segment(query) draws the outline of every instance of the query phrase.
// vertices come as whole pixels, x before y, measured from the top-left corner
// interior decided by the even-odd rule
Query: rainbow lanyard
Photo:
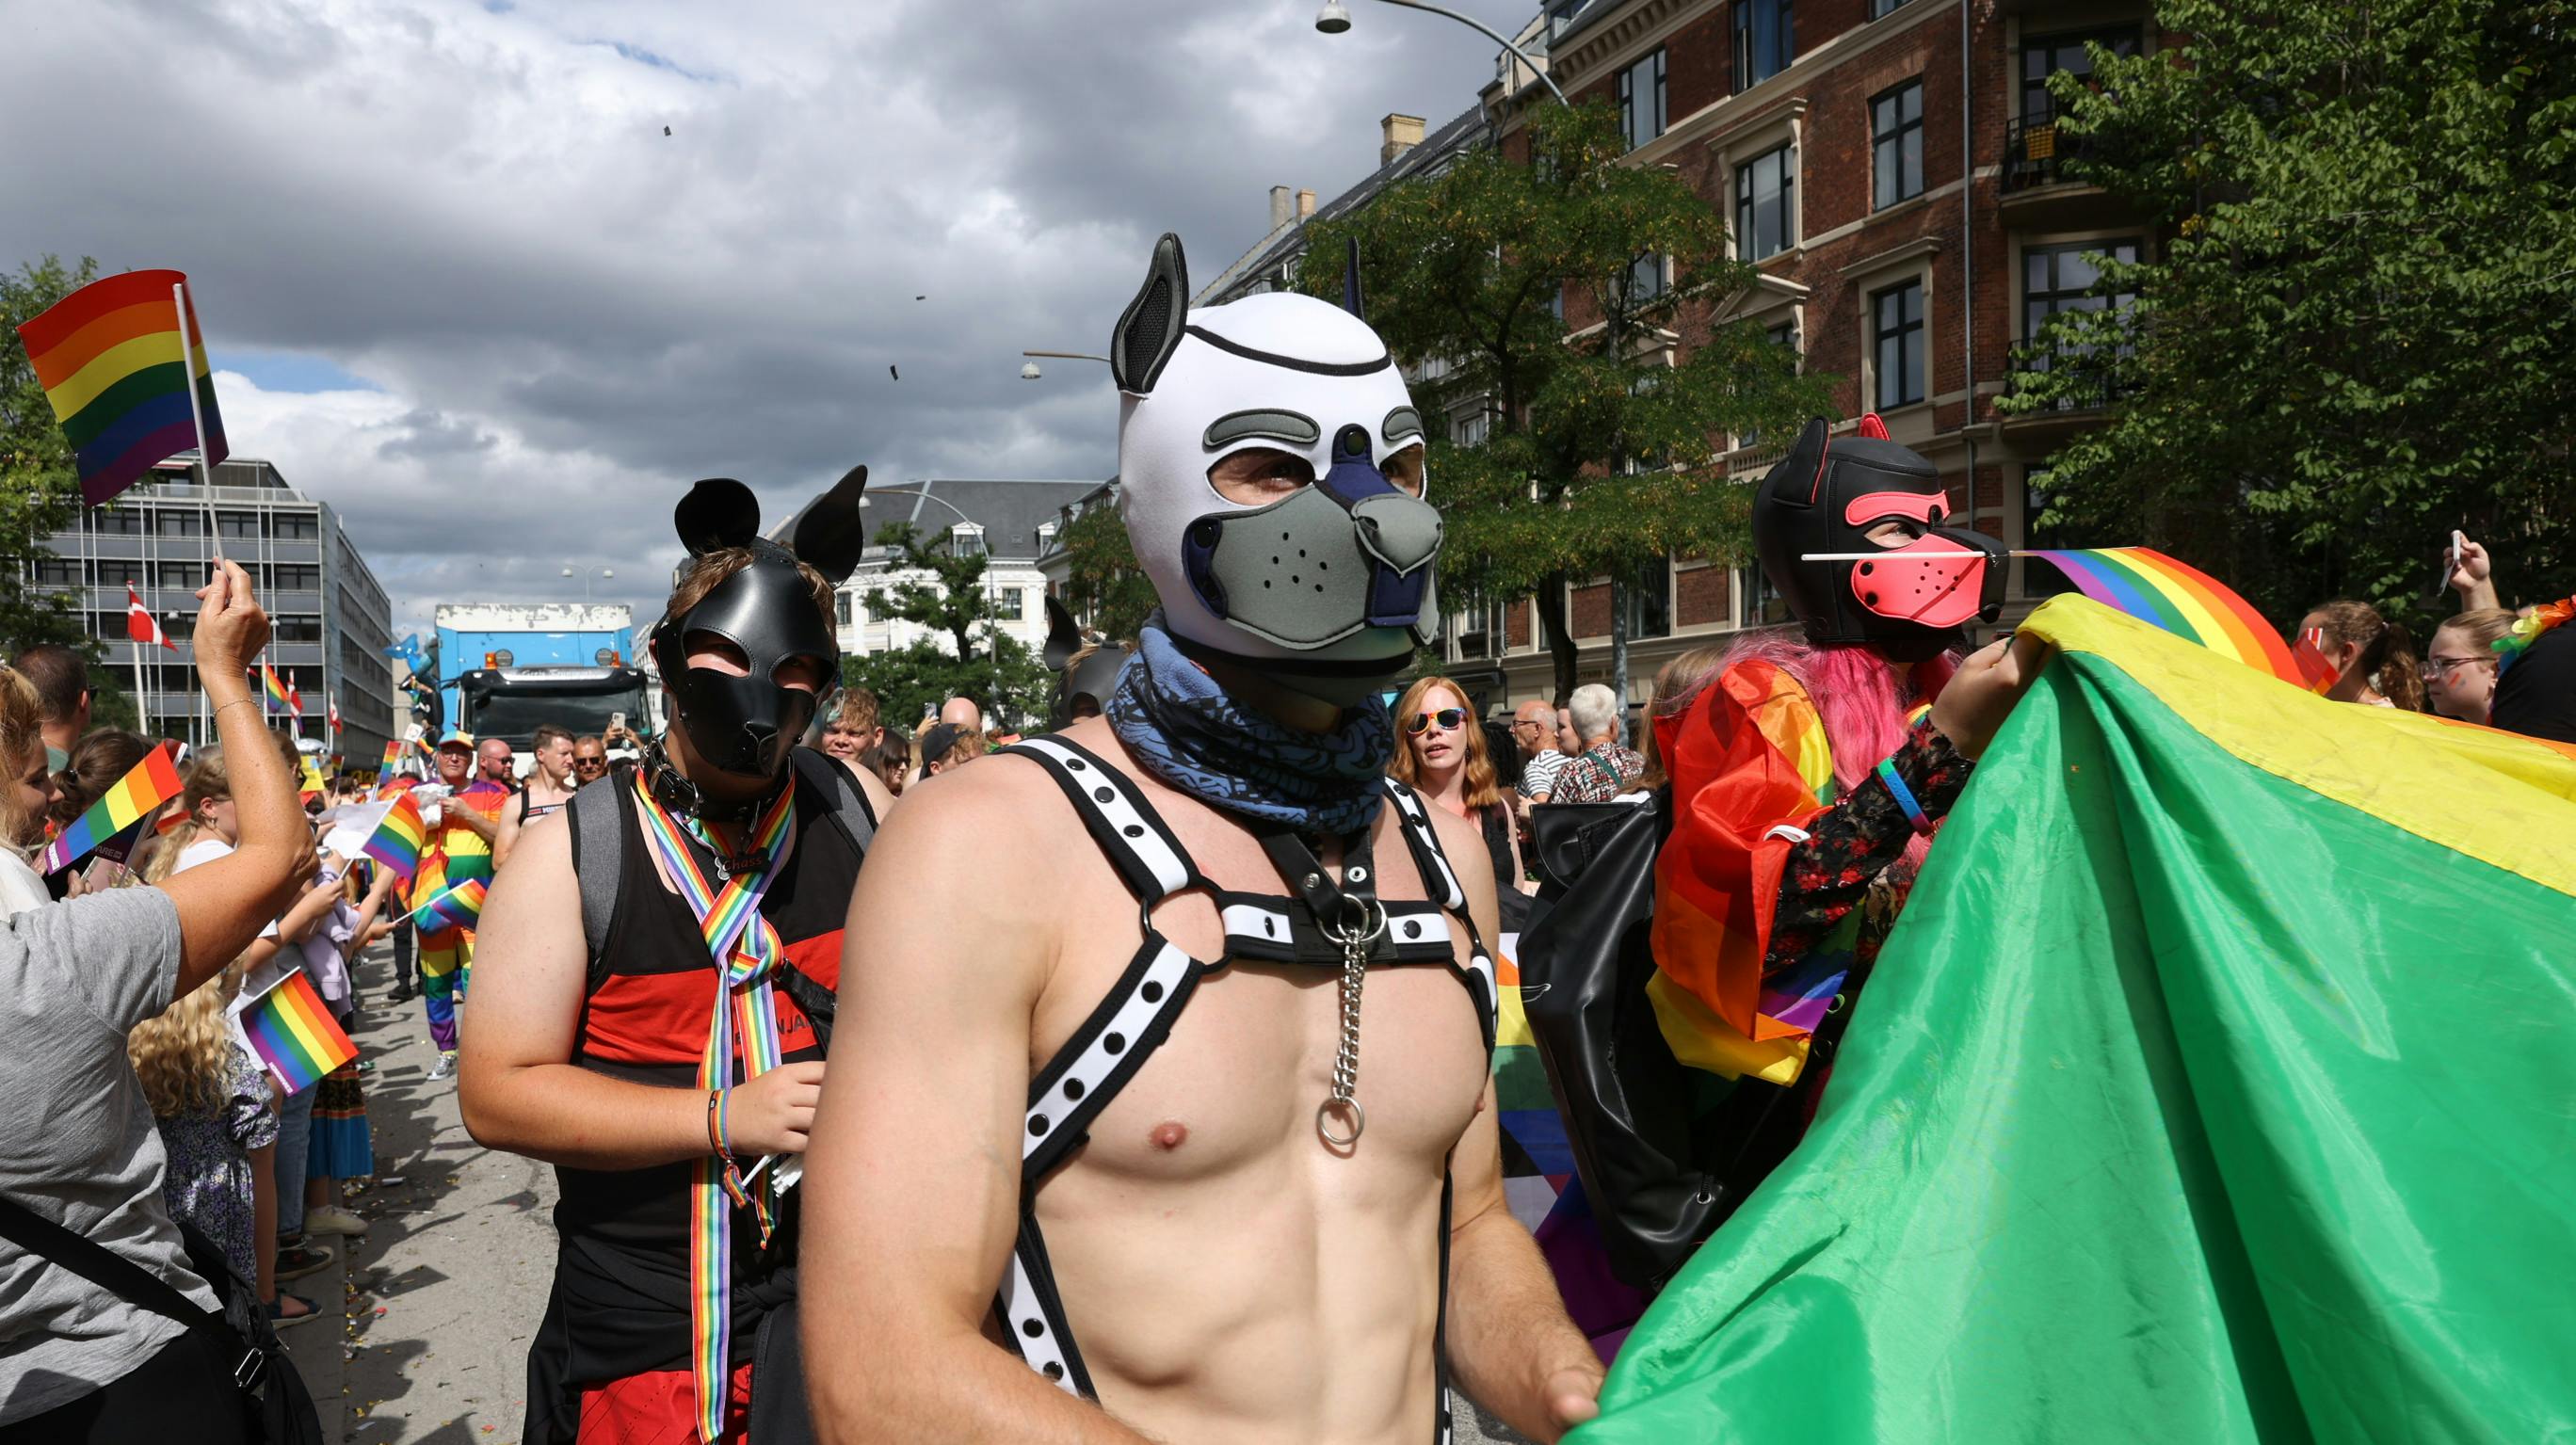
[[[702,1091],[726,1087],[770,1070],[781,1062],[771,972],[784,954],[776,928],[759,916],[759,903],[794,846],[792,787],[784,788],[756,825],[751,839],[762,864],[729,875],[720,891],[711,888],[677,824],[637,778],[636,791],[645,840],[663,873],[699,919],[707,949],[718,964],[720,986],[697,1082]],[[764,1247],[774,1226],[770,1178],[748,1188],[730,1158],[708,1155],[694,1161],[691,1204],[692,1365],[702,1440],[722,1439],[730,1370],[730,1220],[727,1205],[752,1208]],[[740,1035],[740,1079],[735,1072],[735,1038]]]

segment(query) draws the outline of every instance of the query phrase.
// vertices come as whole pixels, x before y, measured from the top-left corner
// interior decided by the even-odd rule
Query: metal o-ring
[[[1328,1099],[1317,1106],[1316,1126],[1321,1137],[1334,1148],[1348,1148],[1354,1146],[1365,1130],[1365,1109],[1354,1099],[1344,1100]],[[1331,1112],[1337,1105],[1349,1108],[1353,1119],[1353,1127],[1347,1137],[1336,1136],[1327,1120]]]

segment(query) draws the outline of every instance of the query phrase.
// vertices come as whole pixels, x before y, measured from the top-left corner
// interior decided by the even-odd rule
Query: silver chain
[[[1352,1148],[1365,1130],[1365,1112],[1355,1097],[1358,1080],[1362,998],[1369,947],[1384,931],[1388,923],[1383,909],[1368,901],[1364,906],[1374,918],[1373,925],[1360,924],[1338,933],[1328,924],[1325,932],[1342,944],[1344,956],[1339,988],[1341,1027],[1329,1098],[1317,1107],[1316,1124],[1320,1137],[1335,1150]],[[1331,1120],[1336,1111],[1347,1114],[1352,1124],[1347,1135],[1335,1134]]]

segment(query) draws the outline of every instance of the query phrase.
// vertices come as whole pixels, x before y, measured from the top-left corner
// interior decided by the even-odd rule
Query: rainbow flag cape
[[[2034,550],[2021,555],[2050,562],[2085,596],[2119,612],[2238,659],[2284,681],[2305,685],[2308,680],[2289,645],[2254,608],[2224,585],[2180,561],[2145,547],[2081,550]]]
[[[113,498],[160,461],[198,445],[190,398],[192,386],[203,417],[207,466],[223,461],[228,453],[202,336],[190,299],[184,325],[174,287],[185,287],[183,272],[147,269],[108,276],[83,287],[17,328],[46,397],[71,448],[85,503],[95,507]]]
[[[473,877],[424,897],[412,907],[412,920],[423,933],[435,933],[458,928],[473,928],[477,923],[487,890],[485,879]]]
[[[71,865],[141,823],[183,790],[170,744],[152,749],[145,757],[46,848],[39,870],[49,875]]]
[[[418,873],[427,832],[417,801],[406,791],[396,795],[393,806],[362,847],[363,853],[405,879],[410,879]]]
[[[1811,1132],[1669,1284],[1624,1344],[1581,1445],[1750,1440],[1859,1445],[1891,1441],[2503,1442],[2564,1438],[2576,1429],[2576,1148],[2570,1148],[2576,1060],[2565,1026],[2576,970],[2576,749],[2407,712],[2329,703],[2077,597],[2059,597],[2025,624],[2058,649],[1949,816],[1853,1019]]]
[[[237,1004],[233,1015],[244,1044],[288,1094],[300,1092],[356,1057],[359,1051],[329,1013],[308,977],[299,967],[262,994]]]

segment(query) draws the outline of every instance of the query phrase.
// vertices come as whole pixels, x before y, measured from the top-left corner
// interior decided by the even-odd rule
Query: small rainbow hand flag
[[[406,880],[417,874],[426,840],[426,830],[417,800],[405,792],[397,795],[391,810],[362,847],[362,852]]]
[[[301,1092],[358,1055],[358,1049],[328,1012],[310,980],[299,967],[263,993],[236,1006],[234,1016],[245,1044],[288,1094]]]
[[[210,467],[229,455],[203,342],[191,300],[182,326],[183,272],[146,269],[109,276],[83,287],[17,328],[38,379],[72,450],[85,504],[96,507],[115,497],[158,462],[199,443],[193,411],[202,410],[205,463]]]
[[[182,784],[175,765],[172,744],[154,748],[90,808],[49,845],[43,857],[40,872],[50,874],[66,868],[148,818],[181,791]]]
[[[2310,686],[2291,649],[2258,611],[2222,584],[2176,559],[2144,547],[2078,550],[2034,550],[2019,554],[2052,563],[2084,596],[2138,620],[2236,658],[2293,686]]]
[[[470,878],[416,905],[412,913],[413,922],[422,932],[435,933],[457,928],[472,928],[477,924],[487,889],[485,881],[480,878]]]
[[[276,712],[289,711],[289,689],[273,666],[262,664],[260,668],[266,701],[265,711]]]

